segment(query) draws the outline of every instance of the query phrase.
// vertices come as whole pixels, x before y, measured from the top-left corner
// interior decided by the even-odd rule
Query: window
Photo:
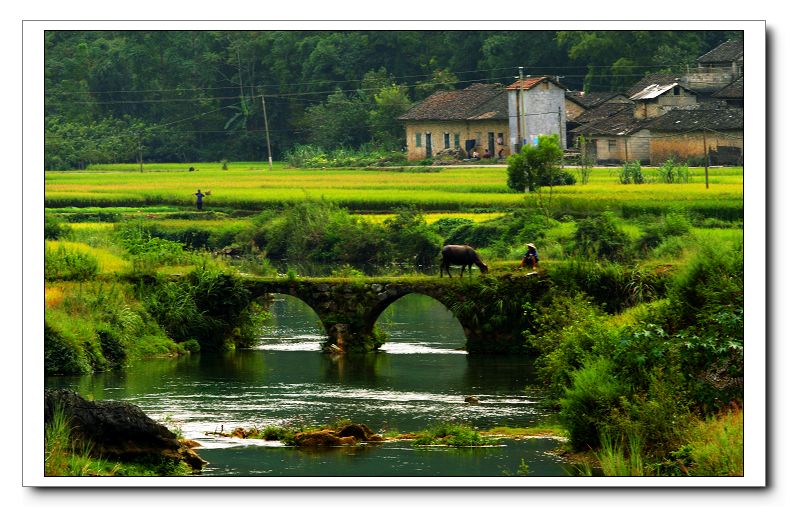
[[[416,142],[415,146],[417,147],[421,147],[422,146],[421,143],[422,143],[421,138],[421,133],[416,133],[415,138],[415,142]]]
[[[456,148],[460,148],[460,134],[456,133],[454,135],[454,147]]]
[[[608,141],[608,148],[609,150],[613,150],[616,149],[617,145],[617,141],[615,139],[611,139],[609,140]]]
[[[673,94],[679,96],[677,95],[681,95],[681,89],[679,86],[675,86],[673,89]]]
[[[504,145],[504,134],[502,133],[498,133],[497,136],[497,145]]]
[[[445,134],[444,132],[444,148],[446,148],[446,149],[450,148],[450,135],[447,131]]]

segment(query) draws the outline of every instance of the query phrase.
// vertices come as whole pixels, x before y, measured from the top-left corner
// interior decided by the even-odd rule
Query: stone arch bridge
[[[347,352],[366,352],[379,348],[386,340],[375,329],[376,320],[390,304],[409,294],[421,294],[434,298],[450,310],[462,326],[466,337],[466,350],[470,352],[505,352],[518,351],[523,343],[522,332],[532,324],[523,307],[526,302],[535,302],[549,287],[547,279],[539,275],[506,274],[508,275],[458,278],[421,277],[305,278],[292,279],[244,277],[243,281],[253,300],[273,294],[283,294],[297,297],[312,308],[323,324],[327,338],[323,346],[324,351]]]

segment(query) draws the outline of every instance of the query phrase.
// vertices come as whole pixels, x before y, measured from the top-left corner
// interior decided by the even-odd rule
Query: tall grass
[[[697,422],[691,428],[688,434],[690,440],[681,450],[688,458],[687,474],[693,476],[742,476],[744,472],[743,429],[743,410],[734,408],[713,418]]]
[[[601,448],[597,455],[600,465],[605,476],[643,476],[650,475],[646,472],[644,460],[641,453],[641,441],[636,435],[632,434],[627,436],[626,441],[622,440],[617,441],[612,439],[607,433],[602,433],[601,438]]]

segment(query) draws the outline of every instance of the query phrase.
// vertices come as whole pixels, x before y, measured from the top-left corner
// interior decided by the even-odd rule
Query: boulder
[[[370,428],[363,424],[348,424],[339,430],[336,435],[339,437],[353,437],[359,441],[368,441],[375,435]]]
[[[294,436],[294,442],[297,447],[313,447],[332,446],[355,445],[357,441],[354,437],[350,436],[346,437],[340,437],[330,430],[320,430],[316,431],[299,433]]]
[[[473,396],[466,396],[464,399],[465,402],[471,405],[478,405],[479,403],[479,399]]]
[[[56,408],[61,408],[69,420],[72,431],[72,437],[76,442],[91,446],[91,456],[124,461],[148,460],[158,458],[165,460],[184,461],[198,472],[207,463],[190,448],[181,442],[173,432],[150,418],[137,406],[127,402],[111,401],[88,401],[73,391],[64,389],[56,390],[45,390],[45,409],[44,414],[45,424],[51,421]]]

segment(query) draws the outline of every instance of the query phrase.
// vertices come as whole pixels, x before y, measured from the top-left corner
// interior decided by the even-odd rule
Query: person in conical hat
[[[522,259],[521,263],[519,267],[521,268],[526,267],[530,269],[533,269],[538,266],[539,256],[536,248],[533,243],[527,243],[527,250]]]

